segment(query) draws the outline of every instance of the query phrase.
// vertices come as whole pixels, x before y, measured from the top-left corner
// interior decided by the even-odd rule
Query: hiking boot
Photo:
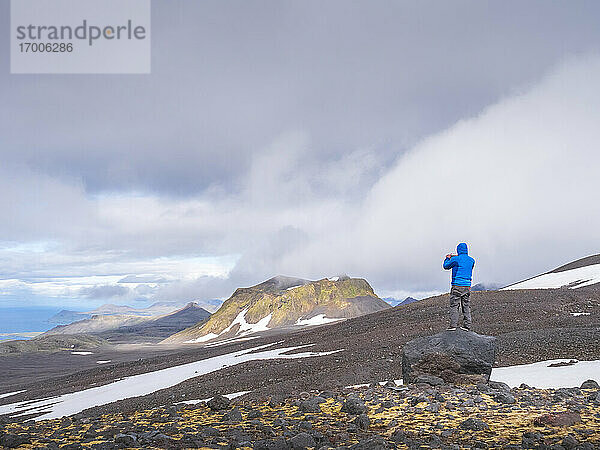
[[[455,331],[458,329],[455,327],[451,327],[447,328],[447,331]]]

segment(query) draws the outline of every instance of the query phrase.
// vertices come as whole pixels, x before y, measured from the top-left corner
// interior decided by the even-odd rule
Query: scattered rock
[[[371,438],[363,440],[355,444],[350,447],[351,450],[381,450],[390,448],[387,442],[380,436],[376,436]]]
[[[6,433],[2,434],[0,433],[0,446],[8,448],[15,448],[21,445],[29,444],[31,443],[29,439],[23,436],[11,433]]]
[[[223,416],[222,420],[226,422],[232,422],[237,423],[242,421],[243,420],[242,415],[238,408],[234,408]]]
[[[304,430],[309,430],[313,428],[311,423],[305,420],[304,421],[300,421],[298,424],[298,428]]]
[[[302,432],[290,439],[291,449],[296,450],[303,450],[309,448],[314,448],[316,445],[314,438],[309,434],[305,432]]]
[[[538,432],[534,432],[528,431],[530,432],[525,432],[522,436],[522,441],[521,446],[526,449],[537,448],[543,443],[543,436]]]
[[[135,447],[137,443],[137,438],[135,435],[131,434],[124,434],[120,433],[116,435],[114,439],[115,443],[121,445],[125,447]]]
[[[511,393],[511,389],[509,385],[503,382],[491,381],[490,380],[488,384],[490,389],[481,392],[489,392],[489,390],[494,390],[507,392]]]
[[[581,422],[581,417],[579,413],[573,412],[559,412],[555,413],[545,414],[534,419],[534,425],[537,426],[566,427],[571,426],[577,423]]]
[[[318,396],[301,402],[299,406],[300,410],[304,412],[316,412],[314,413],[322,412],[319,405],[327,401],[323,397]]]
[[[460,423],[460,428],[467,430],[480,431],[486,430],[490,428],[489,427],[484,421],[477,419],[473,418],[469,418]]]
[[[351,396],[346,399],[343,404],[341,411],[346,413],[350,415],[359,415],[367,412],[367,408],[365,404],[361,399],[357,397]]]
[[[285,402],[285,398],[283,395],[279,394],[275,394],[270,397],[269,404],[270,407],[275,407],[280,405],[284,403]]]
[[[476,386],[477,390],[482,393],[486,393],[492,390],[492,389],[488,384],[482,383],[478,383]]]
[[[290,446],[283,436],[278,438],[258,441],[254,444],[254,450],[289,450]]]
[[[153,437],[151,442],[156,446],[164,448],[169,448],[173,446],[176,441],[176,440],[169,436],[162,433],[158,433]]]
[[[391,436],[391,440],[395,442],[395,443],[402,444],[406,442],[407,438],[406,432],[403,430],[399,428],[393,432]]]
[[[425,409],[426,411],[434,413],[438,413],[440,409],[440,404],[438,403],[430,403]]]
[[[205,427],[201,430],[201,434],[202,436],[211,437],[215,437],[220,435],[220,431],[217,429],[213,427]]]
[[[351,423],[352,423],[357,426],[358,429],[363,430],[368,430],[370,424],[370,420],[366,414],[361,414],[355,418]]]
[[[503,391],[495,391],[497,392],[493,392],[492,396],[495,401],[500,403],[507,404],[513,404],[516,402],[515,397],[511,394],[507,392]]]
[[[212,410],[223,410],[228,409],[230,404],[230,400],[225,397],[221,395],[217,395],[207,402],[207,406]]]
[[[420,403],[424,403],[428,402],[428,398],[422,395],[421,396],[417,396],[410,398],[409,403],[411,406],[415,406]]]
[[[583,382],[580,388],[583,389],[600,389],[600,385],[594,380],[592,380],[590,379]]]
[[[255,419],[261,417],[263,415],[261,411],[257,409],[252,409],[248,412],[247,416],[249,420]]]
[[[567,450],[570,450],[575,448],[578,447],[579,443],[573,436],[569,435],[568,435],[563,438],[563,439],[561,443],[562,447],[563,447]]]

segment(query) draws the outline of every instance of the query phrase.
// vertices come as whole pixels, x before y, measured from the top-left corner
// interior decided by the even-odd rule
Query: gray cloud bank
[[[277,273],[314,278],[341,273],[367,277],[381,292],[427,292],[445,288],[447,274],[439,270],[441,256],[463,239],[472,245],[479,280],[509,282],[598,250],[599,230],[598,196],[600,89],[598,5],[594,3],[451,2],[329,2],[270,2],[154,2],[152,76],[18,76],[0,75],[3,102],[0,106],[0,206],[6,218],[0,225],[3,243],[0,253],[4,291],[26,292],[43,278],[115,276],[109,285],[92,279],[78,288],[72,279],[62,294],[84,297],[136,295],[151,301],[227,296],[236,286],[252,284]],[[7,27],[7,14],[1,14],[0,26]],[[48,292],[61,291],[54,282]]]

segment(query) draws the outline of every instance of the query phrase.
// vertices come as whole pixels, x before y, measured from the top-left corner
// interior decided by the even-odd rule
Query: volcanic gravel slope
[[[328,356],[295,360],[254,361],[234,366],[186,381],[176,386],[142,397],[126,399],[116,403],[95,408],[89,413],[132,411],[195,398],[207,398],[217,393],[252,391],[246,398],[264,399],[272,395],[297,393],[313,389],[339,389],[349,385],[401,378],[401,354],[403,344],[415,337],[437,333],[446,327],[448,295],[444,295],[338,323],[284,335],[272,335],[258,339],[210,348],[192,345],[154,358],[119,363],[23,386],[13,386],[13,390],[28,389],[25,393],[6,399],[0,399],[0,404],[49,396],[84,389],[92,383],[99,385],[124,377],[198,360],[268,343],[280,342],[278,346],[312,345],[313,351],[344,350]],[[475,332],[497,336],[500,344],[496,365],[502,366],[559,358],[572,358],[584,360],[600,359],[600,290],[589,288],[576,289],[505,291],[488,291],[472,293],[472,300]],[[572,313],[585,312],[590,315],[573,316]]]
[[[569,263],[559,267],[551,271],[551,273],[556,273],[574,269],[583,267],[591,265],[600,264],[600,254],[592,255]]]

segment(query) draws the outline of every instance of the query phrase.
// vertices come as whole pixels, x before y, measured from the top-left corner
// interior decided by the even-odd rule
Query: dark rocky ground
[[[253,391],[240,399],[258,406],[272,397],[295,396],[314,390],[343,393],[345,386],[401,378],[401,347],[412,338],[437,333],[446,327],[447,295],[432,298],[343,322],[284,335],[270,335],[250,341],[209,348],[194,346],[175,348],[159,347],[143,350],[114,364],[80,370],[65,361],[64,376],[56,376],[57,370],[50,372],[29,373],[29,378],[20,378],[16,364],[0,364],[0,382],[4,382],[7,372],[11,375],[10,388],[1,391],[27,389],[25,393],[0,400],[1,404],[56,395],[110,382],[120,378],[202,359],[271,342],[281,342],[279,346],[314,344],[311,351],[344,350],[325,357],[292,360],[252,361],[205,375],[143,397],[128,399],[86,411],[83,415],[92,418],[109,413],[111,422],[119,414],[132,415],[189,399],[207,398],[214,395],[243,391]],[[498,337],[500,345],[496,366],[526,363],[555,358],[571,358],[583,360],[600,359],[600,290],[591,288],[573,290],[486,291],[472,293],[474,328],[479,333]],[[591,314],[574,317],[572,312],[587,312]],[[538,411],[534,408],[526,413],[529,418]],[[364,436],[357,435],[352,439],[360,441]],[[403,395],[387,390],[388,395]],[[410,418],[403,415],[402,424]],[[386,435],[386,442],[394,441]]]
[[[296,393],[312,389],[339,389],[345,386],[382,380],[401,378],[401,354],[403,344],[416,337],[434,334],[446,328],[446,306],[448,299],[445,295],[334,324],[283,335],[271,335],[255,340],[208,348],[191,345],[178,348],[155,346],[133,350],[117,363],[87,369],[82,373],[72,362],[74,357],[64,359],[65,367],[56,367],[50,376],[40,364],[38,375],[31,365],[21,373],[33,382],[21,382],[20,367],[26,367],[27,355],[17,361],[1,357],[0,380],[11,380],[10,390],[28,390],[18,396],[0,400],[0,404],[61,394],[83,389],[93,384],[104,384],[123,377],[164,368],[281,340],[280,346],[311,344],[314,351],[345,350],[329,356],[296,360],[255,361],[235,366],[185,382],[177,386],[142,398],[125,400],[109,408],[130,408],[159,406],[173,398],[206,398],[215,393],[228,393],[251,389],[253,398],[259,399],[278,393]],[[589,360],[600,359],[600,290],[582,288],[575,290],[484,291],[472,293],[474,328],[478,333],[499,337],[499,346],[496,367],[559,358]],[[93,357],[111,359],[118,358],[119,351],[112,355],[107,353]],[[589,312],[590,315],[573,317],[571,312]],[[66,376],[56,377],[57,370],[63,370]]]
[[[432,386],[421,384],[402,389],[390,383],[390,388],[376,384],[367,388],[305,392],[295,396],[273,396],[264,402],[240,400],[231,403],[226,399],[217,397],[205,404],[186,405],[170,403],[164,406],[121,413],[82,415],[48,421],[0,424],[0,445],[7,447],[65,449],[167,448],[172,449],[190,448],[283,450],[336,448],[361,450],[395,448],[438,448],[449,449],[472,448],[483,449],[487,448],[589,449],[600,448],[600,390],[593,383],[583,389],[536,390],[527,386],[512,390],[500,383],[480,384],[476,386]]]

